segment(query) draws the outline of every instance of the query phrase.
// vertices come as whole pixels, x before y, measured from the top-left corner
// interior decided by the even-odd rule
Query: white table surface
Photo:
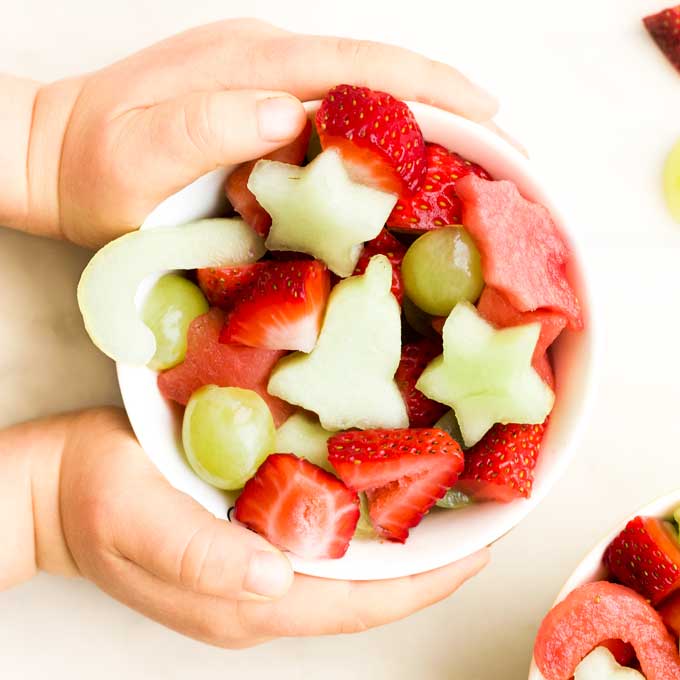
[[[663,0],[450,0],[420,3],[366,1],[199,0],[122,0],[106,3],[89,0],[5,0],[0,11],[0,69],[45,80],[95,68],[155,40],[192,25],[248,12],[292,29],[350,35],[399,43],[458,65],[503,99],[501,122],[525,143],[532,156],[565,198],[576,227],[587,237],[601,297],[600,321],[606,331],[599,398],[575,462],[553,493],[523,524],[493,548],[493,565],[450,599],[404,621],[357,636],[281,641],[240,653],[217,650],[183,638],[131,612],[87,584],[43,576],[0,596],[0,677],[21,680],[80,678],[143,680],[192,678],[317,679],[524,680],[536,628],[563,581],[595,539],[637,506],[680,484],[680,321],[680,229],[665,212],[660,192],[660,170],[664,155],[680,133],[680,78],[664,61],[641,28],[639,17],[670,3]],[[74,247],[0,231],[0,425],[64,409],[120,401],[111,363],[89,344],[75,304],[75,284],[89,254]],[[427,13],[413,14],[410,4]]]

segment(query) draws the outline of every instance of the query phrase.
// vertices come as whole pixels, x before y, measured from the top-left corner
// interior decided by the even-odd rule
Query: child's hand
[[[217,519],[184,494],[173,489],[158,472],[135,441],[123,412],[115,409],[101,409],[19,426],[0,434],[0,451],[6,467],[0,469],[0,539],[28,555],[32,550],[21,550],[21,542],[12,532],[23,525],[20,514],[24,504],[12,496],[19,488],[32,488],[34,526],[26,525],[26,543],[35,549],[35,566],[60,574],[83,575],[117,599],[173,629],[212,644],[233,648],[253,645],[273,637],[311,635],[359,631],[393,621],[446,597],[484,566],[489,556],[486,551],[444,568],[417,576],[378,582],[345,582],[293,575],[288,559],[257,535],[244,528]],[[18,555],[0,553],[0,590],[6,575],[17,581],[30,575],[27,563],[23,575],[12,561]],[[31,479],[11,478],[13,451]]]
[[[345,82],[383,89],[400,98],[423,101],[480,121],[489,121],[497,109],[494,100],[450,67],[397,47],[348,39],[294,34],[255,20],[230,20],[198,28],[172,38],[91,75],[40,88],[36,101],[29,156],[29,210],[26,223],[42,233],[58,233],[77,243],[97,247],[125,231],[137,228],[148,213],[163,199],[214,167],[258,157],[292,140],[303,127],[304,113],[299,101],[321,98],[330,87]]]

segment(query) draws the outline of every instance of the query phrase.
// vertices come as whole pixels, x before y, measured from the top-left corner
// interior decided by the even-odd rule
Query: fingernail
[[[283,596],[290,587],[292,576],[292,569],[289,561],[282,553],[270,551],[258,551],[252,555],[244,584],[244,589],[255,595],[271,599]]]
[[[304,115],[304,111],[299,101],[291,97],[282,96],[263,99],[257,102],[257,112],[258,128],[261,139],[272,142],[285,141],[293,138],[299,131],[301,127],[301,120]]]

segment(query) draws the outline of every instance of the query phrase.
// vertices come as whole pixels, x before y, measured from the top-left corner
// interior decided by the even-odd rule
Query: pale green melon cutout
[[[292,453],[334,474],[335,470],[328,460],[327,442],[333,433],[323,428],[320,424],[316,416],[307,412],[301,411],[291,416],[277,429],[275,451],[281,453]]]
[[[597,647],[587,655],[576,668],[574,676],[574,680],[645,680],[644,676],[636,670],[619,665],[612,653],[604,647]]]
[[[329,149],[316,157],[313,162],[304,168],[275,161],[261,160],[255,165],[248,182],[248,187],[271,216],[273,222],[265,245],[271,250],[295,251],[307,253],[325,262],[331,271],[342,277],[350,276],[355,268],[365,242],[376,237],[383,227],[396,202],[397,196],[367,187],[350,179],[338,153]]]
[[[531,365],[532,357],[540,332],[540,324],[536,323],[504,329],[496,329],[479,315],[475,307],[466,302],[460,302],[453,310],[444,324],[443,333],[444,353],[430,363],[417,382],[416,387],[430,398],[454,409],[466,446],[473,446],[496,423],[538,424],[544,422],[554,403],[554,394],[541,379]]]
[[[131,232],[111,242],[96,253],[82,274],[78,287],[78,303],[89,335],[100,350],[116,361],[139,365],[146,365],[155,354],[155,341],[153,333],[142,321],[135,304],[135,296],[141,282],[150,274],[171,269],[190,269],[203,267],[231,266],[252,262],[260,258],[265,251],[262,239],[241,219],[207,219],[182,226]]]
[[[669,154],[665,162],[663,178],[665,199],[672,216],[676,221],[680,222],[680,141],[678,141]]]
[[[401,355],[401,326],[399,306],[391,291],[392,269],[386,257],[378,255],[372,258],[363,276],[352,277],[336,285],[331,294],[321,332],[316,346],[310,354],[295,353],[280,360],[273,370],[268,387],[269,393],[318,414],[322,427],[328,430],[387,428],[408,427],[408,415],[394,377]]]

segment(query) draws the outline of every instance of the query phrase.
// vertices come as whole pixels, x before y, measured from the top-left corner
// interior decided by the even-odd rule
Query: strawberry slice
[[[211,306],[218,307],[225,311],[229,311],[237,300],[243,297],[245,292],[267,266],[263,261],[250,264],[232,267],[216,268],[203,268],[197,270],[197,279],[199,285]]]
[[[339,558],[345,554],[356,528],[360,513],[358,493],[349,489],[336,477],[306,460],[289,453],[270,455],[246,484],[235,504],[235,518],[279,548],[308,559]]]
[[[680,545],[667,524],[659,518],[638,516],[629,522],[624,530],[614,539],[605,552],[604,562],[612,575],[620,582],[647,598],[655,605],[680,588]]]
[[[426,158],[427,168],[425,178],[421,187],[414,195],[400,197],[387,221],[388,227],[404,231],[421,233],[447,225],[460,224],[462,219],[462,204],[455,191],[455,183],[461,178],[469,174],[474,174],[484,179],[492,179],[491,175],[482,167],[437,144],[426,144]]]
[[[643,20],[645,26],[657,45],[675,68],[680,72],[680,5],[664,10],[654,15],[647,16]]]
[[[259,159],[241,164],[228,176],[225,185],[225,192],[229,201],[233,207],[248,224],[261,236],[267,237],[271,224],[271,217],[257,201],[253,193],[246,187],[251,171]],[[311,121],[308,121],[302,133],[290,144],[274,151],[263,158],[301,166],[304,161],[311,134]]]
[[[674,634],[676,638],[680,638],[680,591],[675,591],[658,609],[658,610],[667,628]]]
[[[449,408],[428,398],[414,386],[430,361],[442,353],[442,343],[440,339],[424,338],[403,345],[400,363],[395,375],[395,379],[406,405],[409,418],[409,423],[412,428],[431,427]]]
[[[409,529],[417,525],[428,511],[455,482],[464,465],[461,447],[444,431],[437,429],[397,429],[383,430],[350,431],[334,435],[328,441],[329,461],[349,488],[367,492],[370,518],[376,530],[382,537],[392,541],[405,542],[409,534]]]
[[[220,336],[220,342],[228,344],[239,344],[258,348],[295,350],[309,352],[314,348],[321,326],[330,290],[330,275],[325,265],[318,261],[295,260],[290,262],[268,261],[258,272],[258,276],[245,292],[242,298],[235,303]]]
[[[533,473],[546,427],[546,423],[538,425],[497,424],[475,445],[466,451],[465,468],[455,488],[476,501],[486,501],[509,502],[521,497],[530,498],[533,482]]]
[[[392,235],[384,228],[377,237],[365,244],[361,255],[354,272],[354,275],[359,275],[364,273],[371,259],[374,255],[381,254],[386,256],[392,265],[392,292],[399,303],[401,304],[403,297],[403,287],[401,273],[401,263],[408,248]]]
[[[422,133],[412,113],[406,104],[386,93],[350,85],[338,85],[330,90],[324,99],[316,115],[316,123],[322,149],[335,148],[340,152],[351,176],[356,180],[390,193],[410,195],[422,186],[426,170],[425,144]]]

